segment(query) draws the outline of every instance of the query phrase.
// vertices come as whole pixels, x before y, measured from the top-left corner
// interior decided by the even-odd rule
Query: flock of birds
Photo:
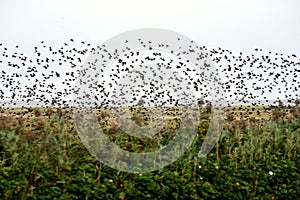
[[[29,106],[43,106],[47,105],[68,106],[72,104],[69,100],[73,95],[77,77],[86,58],[92,53],[98,50],[105,51],[104,47],[94,47],[90,44],[71,39],[58,48],[52,47],[42,41],[35,48],[31,55],[25,55],[18,46],[8,48],[0,42],[0,80],[1,84],[0,91],[0,107]],[[288,102],[292,102],[300,97],[300,60],[295,54],[287,55],[280,53],[266,52],[261,49],[254,49],[252,54],[236,53],[220,48],[209,49],[204,46],[198,47],[206,52],[213,62],[222,81],[222,86],[225,92],[225,97],[241,103],[250,102],[254,107],[263,104],[268,104],[269,100],[277,95]],[[170,58],[166,58],[158,51],[153,50],[150,54],[141,56],[138,52],[129,51],[121,58],[116,59],[115,67],[102,78],[95,97],[97,101],[103,101],[111,97],[115,103],[123,96],[132,98],[137,104],[141,96],[148,102],[158,102],[160,98],[171,103],[177,101],[170,91],[182,90],[182,95],[187,101],[198,96],[189,96],[187,88],[183,87],[181,83],[186,80],[190,86],[198,89],[199,96],[206,98],[207,86],[203,82],[194,69],[189,67],[188,61],[177,60]],[[141,67],[143,63],[152,62],[149,68]],[[118,87],[113,93],[107,92],[107,88],[112,89]],[[177,68],[180,72],[171,71],[171,66]],[[163,85],[160,81],[170,84]],[[170,80],[163,80],[166,76]],[[229,100],[226,105],[230,106]]]

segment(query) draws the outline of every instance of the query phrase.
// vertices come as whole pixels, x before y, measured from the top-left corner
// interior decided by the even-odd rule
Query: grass
[[[91,155],[81,142],[71,116],[72,112],[70,108],[63,109],[59,108],[46,109],[42,108],[25,109],[2,109],[0,116],[0,199],[166,199],[170,198],[175,199],[297,199],[300,195],[300,128],[299,107],[293,107],[287,113],[287,108],[277,108],[270,110],[267,114],[262,112],[263,108],[255,108],[262,113],[240,118],[239,112],[247,113],[249,111],[228,112],[222,133],[217,144],[205,159],[198,159],[197,155],[201,145],[205,138],[209,124],[210,114],[206,109],[200,109],[201,114],[196,137],[189,150],[175,162],[158,171],[143,173],[130,173],[118,171],[104,165]],[[99,110],[97,114],[99,122],[108,137],[126,151],[143,152],[152,151],[171,141],[178,134],[173,124],[178,124],[178,119],[172,110],[168,114],[163,129],[159,135],[152,138],[138,138],[125,133],[120,128],[116,121],[111,118],[110,110]],[[140,115],[135,118],[137,124],[147,122],[144,117]],[[138,113],[136,109],[131,117]]]

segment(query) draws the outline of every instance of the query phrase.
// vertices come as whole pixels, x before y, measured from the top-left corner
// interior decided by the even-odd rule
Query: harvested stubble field
[[[226,117],[222,133],[217,144],[204,160],[198,160],[197,154],[208,130],[211,108],[202,106],[199,110],[200,114],[197,135],[189,150],[177,161],[158,171],[143,173],[130,173],[117,171],[102,164],[89,153],[81,142],[75,127],[71,108],[27,108],[1,109],[0,118],[0,198],[5,199],[150,199],[206,199],[297,199],[300,195],[300,108],[295,106],[289,107],[226,107]],[[112,116],[111,109],[97,109],[97,115],[99,124],[106,135],[119,146],[128,151],[141,153],[154,150],[166,144],[177,135],[176,129],[180,124],[180,109],[175,107],[167,107],[164,111],[166,115],[164,125],[159,134],[149,138],[138,138],[130,135],[120,129],[120,125]],[[151,108],[141,108],[135,107],[130,118],[141,126],[149,124],[147,112],[151,112]]]

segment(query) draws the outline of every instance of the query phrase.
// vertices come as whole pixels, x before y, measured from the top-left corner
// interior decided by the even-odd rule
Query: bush
[[[0,199],[171,199],[297,199],[300,195],[300,139],[300,119],[294,118],[288,122],[283,120],[269,121],[263,124],[251,123],[245,126],[240,122],[233,119],[226,124],[218,143],[204,160],[197,159],[199,147],[205,137],[208,127],[208,120],[204,119],[200,122],[196,139],[189,150],[180,159],[161,170],[148,173],[132,173],[120,172],[103,165],[92,156],[81,143],[71,121],[65,121],[64,112],[58,112],[58,116],[45,117],[44,123],[34,121],[30,122],[24,120],[16,123],[7,117],[3,119],[0,132]],[[119,142],[120,146],[140,150],[134,145],[142,145],[142,140],[130,140],[126,137],[126,141]],[[118,135],[114,135],[115,140],[121,140]]]

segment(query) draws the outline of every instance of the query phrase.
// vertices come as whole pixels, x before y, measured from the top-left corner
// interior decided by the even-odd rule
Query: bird
[[[74,84],[85,84],[95,92],[94,100],[97,106],[109,106],[113,102],[118,102],[118,105],[136,105],[141,96],[146,100],[145,104],[161,107],[168,105],[181,105],[190,101],[198,102],[197,98],[203,97],[207,101],[211,98],[210,84],[218,84],[224,88],[225,99],[233,99],[233,103],[224,103],[230,112],[251,113],[261,114],[261,110],[255,111],[253,107],[258,106],[263,106],[267,109],[275,103],[268,97],[277,98],[285,97],[288,103],[300,98],[299,88],[300,82],[300,64],[298,55],[294,53],[287,55],[280,52],[274,52],[257,47],[249,53],[243,52],[235,52],[221,47],[211,48],[205,45],[198,45],[193,41],[183,49],[183,39],[179,37],[173,40],[178,43],[178,48],[169,50],[171,56],[167,56],[164,52],[156,49],[163,48],[169,49],[170,44],[157,44],[153,41],[145,40],[141,37],[137,41],[148,54],[128,47],[132,41],[131,37],[123,41],[125,48],[118,50],[111,51],[104,45],[94,46],[88,41],[79,41],[72,39],[62,43],[60,47],[52,47],[44,40],[32,47],[34,55],[26,55],[20,51],[21,44],[14,45],[16,52],[10,53],[12,51],[4,43],[0,43],[0,62],[1,68],[0,77],[1,87],[0,93],[1,99],[11,99],[10,104],[16,99],[29,106],[33,99],[39,100],[38,105],[45,106],[57,105],[62,106],[70,106],[70,101],[63,100],[75,93]],[[195,56],[196,66],[192,66],[192,61],[183,57],[188,54],[194,54],[199,53]],[[198,64],[209,57],[215,67],[211,73],[212,67],[206,63]],[[95,54],[95,62],[86,63],[86,56]],[[89,82],[80,82],[79,76],[83,77],[89,75]],[[93,96],[81,94],[83,101],[89,101]],[[251,104],[250,108],[232,106],[236,104]],[[114,59],[116,65],[107,66]],[[217,74],[221,77],[221,81],[215,79]],[[87,74],[87,69],[95,73]]]

